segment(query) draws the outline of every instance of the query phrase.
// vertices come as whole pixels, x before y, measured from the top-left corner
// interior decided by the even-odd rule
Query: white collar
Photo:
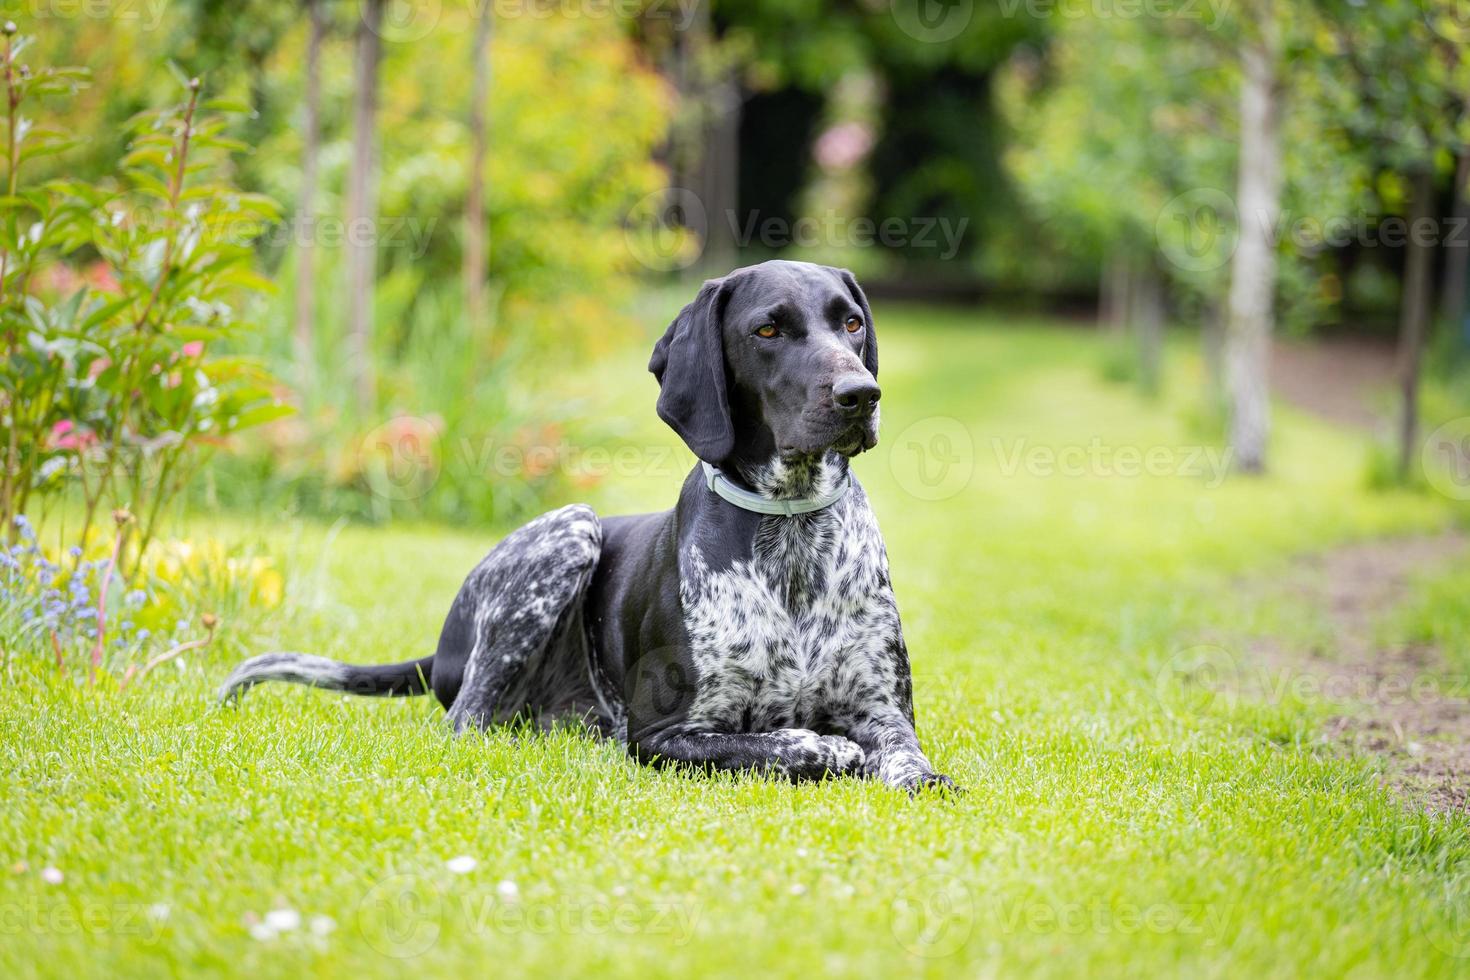
[[[793,499],[776,499],[765,497],[735,485],[719,470],[708,462],[701,461],[708,489],[735,506],[754,513],[776,516],[792,516],[810,513],[824,509],[841,499],[846,493],[850,484],[850,473],[845,473],[834,489],[823,495]]]

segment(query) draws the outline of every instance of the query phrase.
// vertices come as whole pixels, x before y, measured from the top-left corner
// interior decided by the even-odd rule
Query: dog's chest
[[[766,731],[790,727],[817,727],[836,722],[894,690],[894,651],[900,629],[880,537],[866,506],[838,507],[803,519],[771,518],[763,520],[751,557],[717,570],[710,569],[695,549],[680,590],[696,676],[689,718],[699,725],[727,731]]]

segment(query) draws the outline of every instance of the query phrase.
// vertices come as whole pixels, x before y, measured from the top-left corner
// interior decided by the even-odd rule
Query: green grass
[[[1179,677],[1201,635],[1241,635],[1291,618],[1276,605],[1245,607],[1228,588],[1239,575],[1269,575],[1292,555],[1356,538],[1440,529],[1457,519],[1449,503],[1429,495],[1366,492],[1361,438],[1282,410],[1272,477],[1220,483],[1188,472],[1198,373],[1186,351],[1174,351],[1164,399],[1150,403],[1101,379],[1101,343],[1092,333],[909,310],[881,314],[885,442],[856,465],[883,523],[915,668],[920,732],[935,762],[969,790],[959,799],[905,797],[866,781],[794,786],[750,777],[701,777],[637,768],[614,746],[569,734],[448,738],[430,701],[373,702],[289,687],[260,688],[238,710],[211,710],[208,693],[228,668],[220,655],[163,672],[126,694],[93,692],[25,660],[0,700],[0,976],[189,973],[263,976],[499,975],[928,974],[1450,975],[1470,965],[1470,841],[1465,818],[1416,815],[1380,790],[1371,765],[1330,756],[1311,738],[1317,705],[1213,697]],[[186,532],[261,540],[289,568],[287,609],[239,626],[230,642],[251,649],[281,646],[374,663],[430,650],[451,594],[494,536],[447,528],[331,529],[264,516],[189,520]],[[671,501],[685,462],[654,419],[643,345],[567,384],[636,461],[587,491],[604,512],[661,507]],[[1088,449],[1096,437],[1111,467],[1121,446],[1157,451],[1154,475],[1049,475],[1035,450]],[[302,914],[302,927],[267,940],[252,937],[249,922],[284,906]],[[1470,597],[1444,589],[1432,597],[1444,620],[1464,624]],[[478,861],[467,875],[445,867],[461,854]],[[311,917],[329,916],[336,928],[317,937]]]

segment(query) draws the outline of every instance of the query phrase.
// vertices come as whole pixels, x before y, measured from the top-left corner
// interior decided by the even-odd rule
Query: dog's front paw
[[[902,788],[913,794],[933,790],[959,795],[964,792],[951,778],[944,774],[933,772],[927,772],[917,776]]]
[[[932,770],[926,761],[910,756],[890,756],[875,760],[870,760],[869,773],[893,788],[900,789],[914,795],[929,790],[936,790],[956,794],[964,793],[950,777]]]

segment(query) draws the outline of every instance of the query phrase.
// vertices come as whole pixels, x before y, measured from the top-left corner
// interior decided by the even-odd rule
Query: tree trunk
[[[1454,219],[1445,238],[1446,266],[1441,315],[1463,347],[1470,346],[1470,326],[1466,322],[1468,284],[1470,284],[1470,196],[1470,148],[1462,148],[1459,154],[1457,170],[1454,181],[1453,208]]]
[[[469,111],[469,124],[472,146],[465,209],[463,272],[466,311],[472,330],[481,328],[487,316],[488,219],[484,200],[486,159],[488,148],[487,117],[490,81],[490,41],[493,28],[493,5],[484,4],[478,14],[474,35],[473,72]]]
[[[706,97],[702,71],[704,54],[707,49],[709,29],[708,0],[690,0],[686,30],[675,31],[674,48],[674,76],[678,97],[678,116],[671,132],[671,152],[675,187],[698,194],[701,187],[704,152],[704,121],[706,109]]]
[[[366,417],[372,413],[375,401],[372,355],[373,312],[376,248],[376,167],[375,152],[378,67],[381,55],[381,26],[385,0],[363,0],[362,15],[356,38],[355,87],[353,98],[354,133],[347,199],[347,236],[348,342],[350,368],[360,412]]]
[[[1099,324],[1111,334],[1121,336],[1127,328],[1131,271],[1130,264],[1122,249],[1115,248],[1105,257],[1100,284],[1099,309]]]
[[[1207,381],[1208,417],[1212,422],[1224,418],[1227,402],[1224,359],[1226,324],[1226,313],[1224,303],[1213,299],[1204,311],[1201,331],[1202,353]]]
[[[1150,262],[1138,267],[1132,291],[1133,309],[1130,317],[1137,345],[1140,388],[1147,394],[1156,394],[1160,386],[1166,310],[1165,283],[1158,270]]]
[[[1247,38],[1242,47],[1241,121],[1237,199],[1239,234],[1232,267],[1228,301],[1226,365],[1231,407],[1230,438],[1235,464],[1242,472],[1257,473],[1265,470],[1270,423],[1269,361],[1274,312],[1277,260],[1272,239],[1279,215],[1282,184],[1282,154],[1280,138],[1280,94],[1277,75],[1279,45],[1271,0],[1259,3],[1258,38]]]
[[[738,81],[728,77],[717,84],[711,94],[711,115],[706,133],[703,199],[707,214],[708,230],[705,257],[712,274],[723,275],[738,263],[738,190],[739,132],[742,104]]]
[[[1413,174],[1413,201],[1405,264],[1399,340],[1399,361],[1401,405],[1399,471],[1400,479],[1407,479],[1417,453],[1418,431],[1418,396],[1422,357],[1430,316],[1435,232],[1428,227],[1435,219],[1434,178],[1432,164]]]
[[[298,375],[304,391],[310,391],[315,357],[314,321],[314,277],[315,215],[320,134],[320,54],[325,33],[324,0],[305,0],[309,22],[309,35],[306,56],[302,163],[297,225],[297,262],[294,336]]]

